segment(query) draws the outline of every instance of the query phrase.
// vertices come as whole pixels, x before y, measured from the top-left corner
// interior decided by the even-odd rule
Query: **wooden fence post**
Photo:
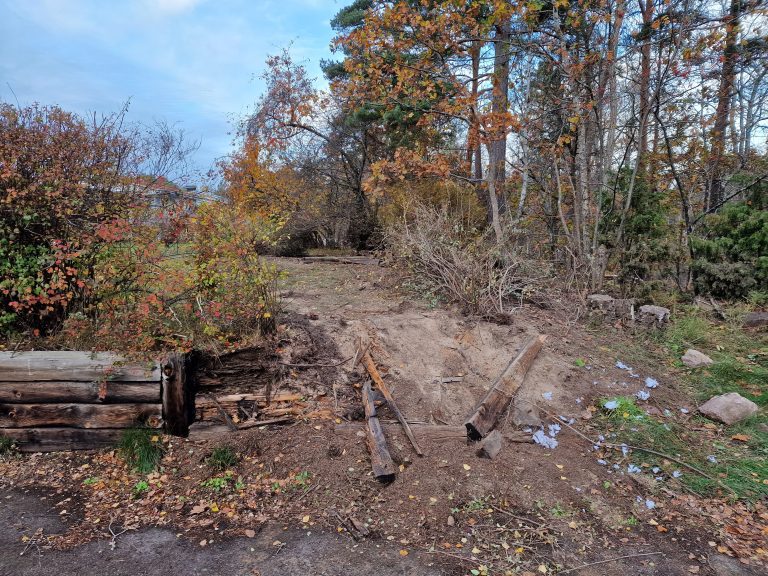
[[[165,431],[173,435],[187,437],[189,430],[189,425],[194,421],[195,413],[195,402],[197,357],[194,353],[189,354],[173,354],[164,362],[162,370],[162,409]]]

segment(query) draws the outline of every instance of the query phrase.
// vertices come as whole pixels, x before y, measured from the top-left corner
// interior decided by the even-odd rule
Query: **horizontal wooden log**
[[[113,446],[118,443],[125,429],[94,429],[88,430],[73,428],[0,428],[0,437],[4,436],[10,438],[16,442],[19,450],[23,452],[47,452],[71,450],[81,450],[100,449]]]
[[[159,382],[161,378],[160,364],[155,362],[129,362],[117,354],[104,352],[97,353],[66,351],[29,351],[27,352],[0,352],[0,381],[10,382],[27,381],[100,381],[105,380],[143,382]]]
[[[108,381],[104,382],[50,381],[28,381],[26,382],[0,382],[0,403],[96,403],[100,404],[119,403],[159,403],[161,399],[160,382],[118,382]]]
[[[125,428],[141,425],[147,425],[154,428],[160,427],[162,423],[162,404],[112,404],[108,405],[88,404],[71,404],[0,404],[0,428],[70,427],[77,428]]]
[[[362,256],[308,256],[301,259],[305,263],[338,263],[345,264],[368,265],[379,265],[380,260],[378,258]]]

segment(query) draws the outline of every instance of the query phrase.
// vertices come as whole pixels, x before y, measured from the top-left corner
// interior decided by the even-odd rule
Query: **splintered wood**
[[[547,336],[540,335],[530,339],[524,346],[518,355],[507,366],[465,424],[468,438],[472,440],[479,440],[485,437],[494,429],[500,416],[505,412],[524,379],[532,364],[542,348]]]

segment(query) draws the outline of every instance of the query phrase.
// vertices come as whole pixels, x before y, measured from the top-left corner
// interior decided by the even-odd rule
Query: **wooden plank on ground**
[[[407,437],[419,456],[423,456],[423,453],[415,438],[411,429],[405,417],[399,409],[389,389],[381,377],[369,352],[363,352],[361,360],[378,389],[384,397],[396,417],[403,427]]]
[[[0,404],[0,428],[72,427],[77,428],[127,428],[139,425],[146,425],[157,429],[162,423],[162,404],[80,404],[70,403],[68,404]]]
[[[0,428],[0,435],[10,438],[16,442],[20,452],[47,452],[69,450],[99,449],[113,446],[118,443],[125,429],[94,429],[88,430],[72,428]]]
[[[0,381],[8,382],[29,381],[98,381],[107,380],[141,382],[159,382],[161,375],[159,363],[128,361],[116,354],[107,352],[45,351],[25,351],[23,352],[0,352]]]
[[[63,381],[26,381],[24,382],[0,382],[0,403],[97,403],[101,404],[116,403],[159,403],[161,399],[160,382],[115,382],[111,381],[93,382]]]
[[[395,479],[396,469],[388,450],[385,437],[377,416],[374,401],[374,394],[371,388],[370,382],[366,381],[362,390],[362,399],[366,416],[366,440],[371,456],[372,469],[375,477],[382,482],[390,482]]]
[[[547,337],[543,334],[530,339],[515,358],[510,362],[472,414],[465,424],[467,435],[470,440],[480,440],[493,430],[500,416],[505,412],[524,379],[534,360],[540,351]]]

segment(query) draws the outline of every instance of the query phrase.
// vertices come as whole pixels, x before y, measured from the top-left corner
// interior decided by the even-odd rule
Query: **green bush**
[[[691,237],[690,241],[695,257],[691,264],[697,291],[725,298],[744,298],[751,292],[768,290],[768,211],[755,207],[748,203],[736,203],[725,206],[719,213],[708,216],[701,235]]]

